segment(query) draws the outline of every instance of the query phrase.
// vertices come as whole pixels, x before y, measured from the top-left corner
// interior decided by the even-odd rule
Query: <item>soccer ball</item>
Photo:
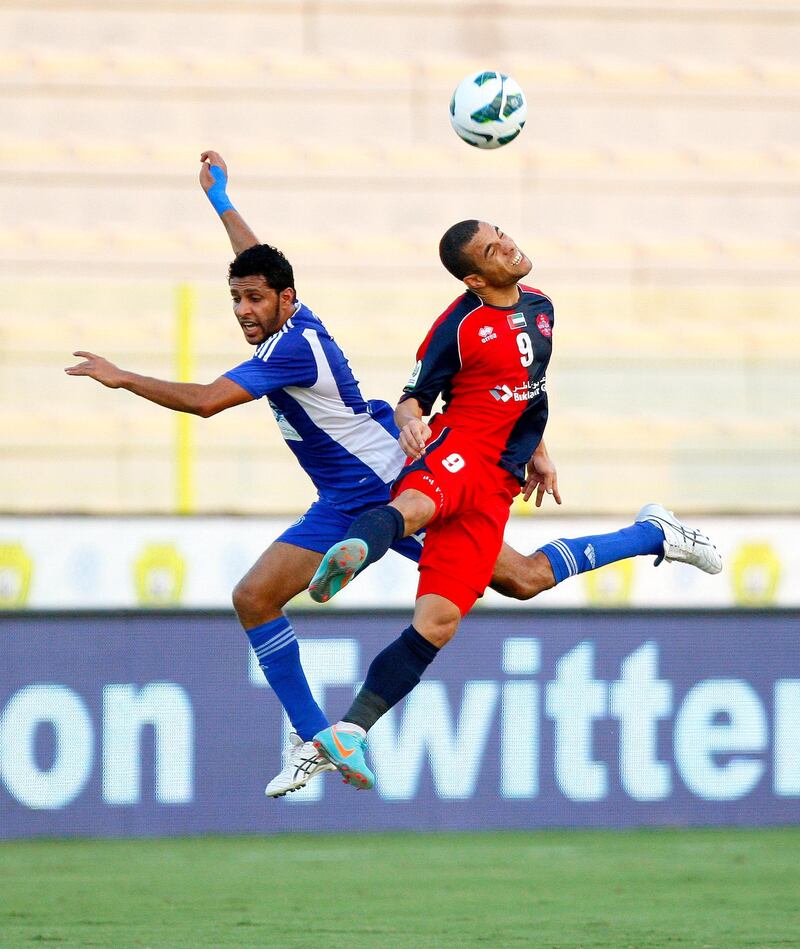
[[[450,104],[450,121],[457,135],[468,144],[484,149],[495,149],[507,144],[517,137],[524,126],[527,114],[527,103],[523,91],[514,79],[497,71],[489,70],[471,74],[462,80],[455,89]]]

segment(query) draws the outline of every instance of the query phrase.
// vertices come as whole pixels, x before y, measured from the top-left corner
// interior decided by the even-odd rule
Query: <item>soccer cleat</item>
[[[265,790],[265,796],[270,797],[279,797],[303,787],[313,778],[322,773],[337,769],[325,758],[320,756],[312,741],[305,741],[293,731],[290,735],[290,746],[285,753],[285,763],[283,769],[270,781]]]
[[[343,775],[344,782],[364,790],[371,789],[376,781],[374,775],[367,766],[364,754],[367,745],[366,740],[357,734],[339,729],[335,724],[318,733],[313,739],[313,743],[318,752],[322,756]]]
[[[701,532],[687,527],[673,513],[657,503],[651,503],[644,506],[636,515],[636,522],[648,521],[659,527],[664,534],[664,552],[655,561],[657,567],[664,559],[668,562],[679,562],[691,565],[709,574],[718,574],[722,569],[722,558],[711,540]]]
[[[325,603],[347,585],[366,560],[368,549],[366,543],[362,540],[354,538],[336,544],[327,551],[308,588],[311,598],[320,603]]]

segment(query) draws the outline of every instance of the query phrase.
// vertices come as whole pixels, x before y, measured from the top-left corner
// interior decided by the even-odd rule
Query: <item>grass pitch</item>
[[[0,843],[0,946],[51,944],[74,946],[404,947],[541,946],[546,947],[740,947],[800,946],[800,827],[764,830],[727,830],[446,834],[388,834],[356,836],[298,836],[104,841],[64,840]]]

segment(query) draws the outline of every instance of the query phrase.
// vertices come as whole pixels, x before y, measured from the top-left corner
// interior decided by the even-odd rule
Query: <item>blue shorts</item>
[[[324,554],[331,546],[348,537],[349,528],[358,513],[346,513],[334,508],[328,501],[318,500],[293,524],[275,540]],[[423,532],[404,538],[393,544],[391,548],[403,556],[417,563],[421,557]]]

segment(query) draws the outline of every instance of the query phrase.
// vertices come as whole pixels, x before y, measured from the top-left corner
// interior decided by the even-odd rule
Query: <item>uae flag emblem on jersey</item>
[[[516,313],[507,316],[508,323],[511,329],[521,329],[526,327],[526,319],[524,313]]]

